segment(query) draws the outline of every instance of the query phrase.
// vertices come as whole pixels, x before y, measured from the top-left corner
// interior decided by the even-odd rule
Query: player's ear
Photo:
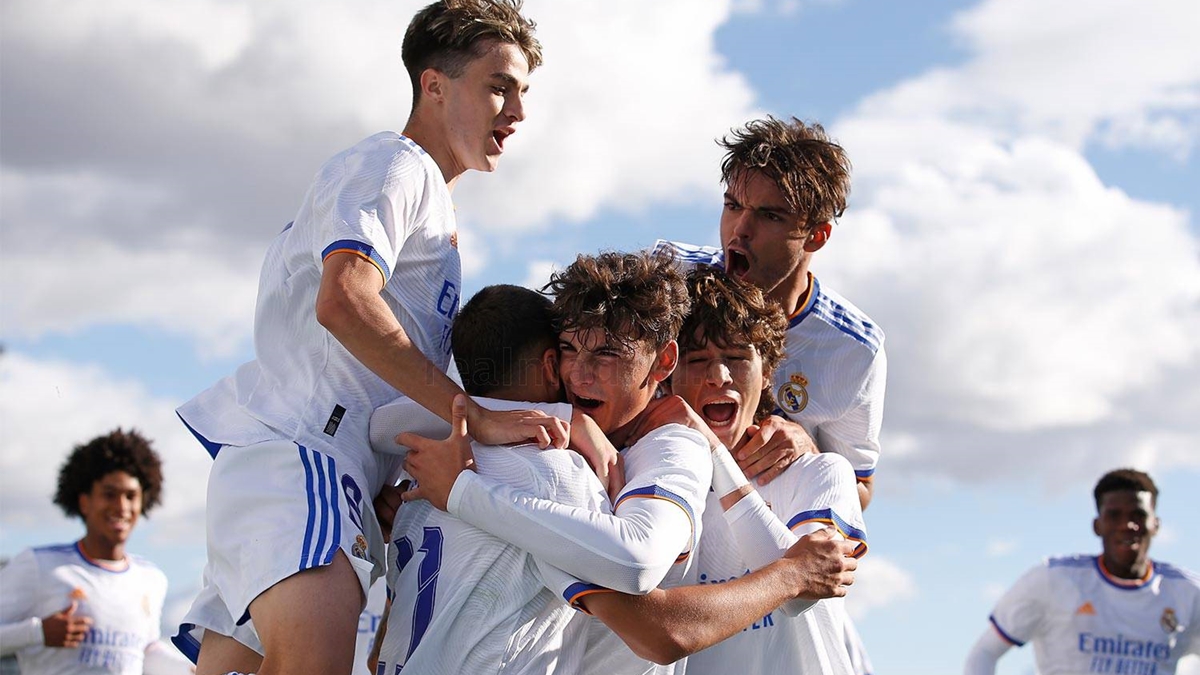
[[[1100,521],[1099,516],[1093,520],[1093,531],[1096,536],[1102,536],[1100,530]]]
[[[561,380],[558,367],[558,349],[554,347],[545,349],[541,358],[540,365],[542,370],[542,374],[549,386],[556,390],[561,386]]]
[[[657,382],[662,382],[668,379],[677,365],[679,354],[678,344],[676,340],[671,340],[659,350],[653,367],[650,374],[653,379]]]
[[[444,99],[445,93],[445,81],[447,77],[445,74],[433,68],[426,68],[420,75],[421,98],[440,103]]]
[[[812,227],[805,242],[803,247],[806,252],[812,253],[822,248],[826,243],[831,235],[832,231],[831,223],[825,222],[816,225]]]

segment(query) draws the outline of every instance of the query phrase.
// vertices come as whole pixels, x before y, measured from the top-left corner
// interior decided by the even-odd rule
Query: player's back
[[[399,511],[392,535],[388,581],[393,597],[385,641],[380,655],[385,673],[399,672],[399,666],[416,673],[552,673],[564,630],[575,612],[547,589],[539,564],[531,555],[421,501],[404,505]],[[475,445],[476,470],[485,475],[535,495],[563,503],[598,510],[609,510],[605,491],[581,456],[568,450],[540,450],[534,446],[502,448]]]

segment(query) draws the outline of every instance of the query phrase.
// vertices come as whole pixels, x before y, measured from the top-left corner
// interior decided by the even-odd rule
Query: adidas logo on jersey
[[[1075,613],[1077,615],[1096,615],[1096,611],[1092,604],[1088,601],[1086,602],[1077,609]]]

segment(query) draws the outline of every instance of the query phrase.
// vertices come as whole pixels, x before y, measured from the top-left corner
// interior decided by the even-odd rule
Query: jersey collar
[[[815,305],[815,300],[819,294],[819,284],[815,276],[810,272],[808,272],[808,287],[804,294],[799,298],[798,307],[795,312],[788,316],[788,328],[795,327],[806,317],[811,313]]]
[[[119,573],[127,571],[130,567],[128,555],[117,561],[113,561],[97,559],[90,557],[82,547],[82,540],[75,542],[75,549],[82,559],[90,565],[110,572]]]
[[[1147,560],[1147,570],[1144,576],[1139,579],[1126,579],[1118,577],[1109,572],[1102,561],[1102,556],[1095,556],[1095,562],[1096,568],[1102,579],[1111,585],[1118,588],[1126,590],[1132,590],[1141,588],[1149,583],[1153,578],[1155,574],[1155,567],[1152,561]]]

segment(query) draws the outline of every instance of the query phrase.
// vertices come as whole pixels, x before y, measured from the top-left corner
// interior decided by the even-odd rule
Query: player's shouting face
[[[529,69],[526,57],[517,45],[490,40],[482,46],[481,56],[469,62],[459,77],[446,79],[443,91],[448,128],[447,139],[457,174],[469,169],[484,171],[494,171],[508,139],[515,132],[517,123],[525,119],[524,96],[528,89]]]
[[[761,357],[753,345],[728,345],[723,347],[709,339],[704,345],[681,353],[679,366],[671,380],[671,391],[682,398],[691,408],[697,412],[726,447],[734,448],[748,426],[754,423],[754,417],[767,382]],[[703,336],[697,336],[696,342],[704,342]]]
[[[826,224],[811,228],[805,223],[802,215],[790,209],[780,188],[761,172],[749,171],[740,179],[727,186],[720,223],[720,234],[726,260],[726,272],[731,276],[759,287],[770,297],[780,300],[807,287],[807,276],[801,263],[824,244],[825,236],[813,237],[815,229],[830,227]]]
[[[677,358],[677,344],[673,341],[657,351],[649,340],[637,340],[627,345],[611,340],[603,329],[592,328],[581,330],[565,330],[560,335],[560,373],[566,392],[568,402],[593,418],[603,433],[611,438],[620,438],[622,429],[628,426],[653,398],[660,382],[670,375]]]

